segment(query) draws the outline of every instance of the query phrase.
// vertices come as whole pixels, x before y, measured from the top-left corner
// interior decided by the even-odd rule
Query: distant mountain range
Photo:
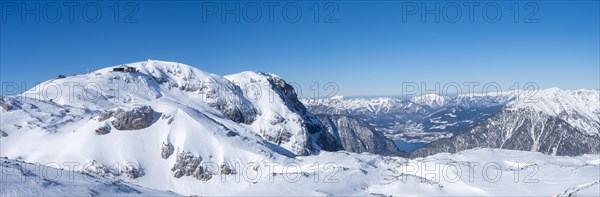
[[[536,91],[504,92],[488,95],[482,94],[458,95],[453,98],[431,94],[414,97],[409,100],[395,98],[345,99],[340,96],[330,99],[303,99],[310,112],[317,114],[343,114],[359,118],[371,124],[376,130],[384,132],[388,138],[408,142],[425,142],[430,144],[420,150],[415,151],[412,156],[422,156],[442,152],[455,152],[477,147],[502,148],[543,152],[548,154],[567,155],[579,155],[587,153],[598,153],[600,141],[600,92],[596,90],[561,90],[557,88]]]

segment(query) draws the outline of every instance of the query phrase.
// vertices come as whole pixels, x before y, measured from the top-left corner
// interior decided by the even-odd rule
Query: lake
[[[393,142],[395,143],[395,144],[398,149],[403,151],[410,152],[414,151],[414,150],[424,146],[428,143],[424,142],[407,142],[399,140],[397,140]]]

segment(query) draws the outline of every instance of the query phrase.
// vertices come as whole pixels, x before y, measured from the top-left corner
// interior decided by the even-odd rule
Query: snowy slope
[[[233,175],[222,175],[206,181],[182,178],[187,180],[174,184],[164,181],[169,179],[161,179],[159,184],[153,184],[141,178],[135,184],[156,190],[142,188],[123,182],[112,182],[113,179],[79,172],[75,169],[75,181],[69,181],[66,176],[59,179],[54,175],[38,181],[31,177],[25,177],[28,182],[20,182],[22,177],[9,175],[8,181],[0,192],[7,195],[54,194],[64,196],[74,195],[81,196],[95,191],[102,195],[144,195],[161,196],[170,192],[155,192],[159,190],[171,190],[181,195],[267,196],[276,195],[294,196],[299,195],[321,196],[338,195],[352,196],[383,195],[393,195],[438,196],[442,195],[461,196],[596,196],[600,195],[599,179],[600,155],[587,155],[576,157],[560,157],[528,152],[494,149],[476,149],[453,154],[444,153],[422,158],[408,160],[403,158],[340,152],[323,152],[319,155],[291,158],[275,162],[257,162]],[[95,181],[90,183],[88,177],[93,177]]]
[[[53,164],[47,167],[42,165],[6,159],[2,158],[0,162],[1,171],[0,172],[2,179],[0,186],[0,196],[179,196],[175,193],[166,191],[159,191],[141,187],[131,183],[124,182],[124,181],[77,171],[53,168]]]

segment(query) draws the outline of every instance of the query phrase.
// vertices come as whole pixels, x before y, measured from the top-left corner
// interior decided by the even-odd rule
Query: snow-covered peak
[[[168,83],[174,87],[189,91],[196,91],[203,85],[210,83],[217,85],[225,85],[229,86],[232,85],[228,80],[221,76],[203,71],[195,67],[181,63],[155,60],[144,61],[131,63],[108,67],[92,73],[94,76],[105,74],[103,75],[124,74],[148,76],[160,83]],[[126,67],[134,68],[136,72],[120,72],[113,70],[116,68],[128,68]]]
[[[596,90],[588,90],[584,89],[576,90],[563,90],[556,88],[550,88],[537,91],[524,91],[515,96],[514,100],[507,104],[507,108],[514,110],[530,109],[542,112],[550,115],[557,116],[590,135],[596,135],[600,134],[600,91]]]
[[[344,96],[340,95],[334,95],[336,96],[332,96],[332,97],[328,99],[335,100],[343,100],[344,98]]]
[[[445,105],[448,101],[449,103],[450,98],[446,96],[443,96],[435,94],[422,94],[424,95],[416,96],[411,98],[411,102],[413,102],[419,104],[424,104],[435,108],[438,107]]]
[[[156,142],[147,146],[160,146],[163,142],[170,143],[176,148],[204,157],[214,157],[215,161],[248,159],[254,155],[268,155],[279,154],[287,156],[312,154],[322,150],[337,150],[335,144],[330,147],[325,147],[329,141],[320,135],[321,130],[326,131],[320,123],[310,115],[299,101],[293,88],[278,76],[269,73],[245,72],[230,76],[232,80],[181,63],[149,60],[145,61],[111,66],[86,74],[65,77],[49,80],[14,98],[3,98],[0,104],[17,108],[3,119],[2,131],[14,136],[21,132],[21,128],[30,127],[42,133],[60,133],[70,137],[75,136],[66,134],[75,130],[84,130],[78,135],[86,135],[79,141],[84,144],[102,144],[106,141],[95,141],[94,130],[110,130],[113,119],[98,118],[106,111],[126,110],[140,106],[150,106],[155,112],[154,116],[161,116],[160,120],[153,116],[150,127],[141,132],[131,132],[130,139],[141,139]],[[241,147],[250,149],[242,154],[233,154],[229,157],[212,155],[218,153],[229,154],[228,150],[240,149],[225,143],[215,147],[213,143],[222,143],[236,140],[238,135],[245,142],[255,142],[259,144]],[[114,139],[125,139],[120,132],[108,134]],[[212,135],[225,135],[227,140],[215,140]],[[59,107],[45,107],[40,104],[56,105],[66,110],[52,110]],[[140,144],[132,144],[142,149],[147,148]],[[55,144],[43,144],[43,149],[50,146]],[[112,157],[104,161],[112,161]],[[29,135],[35,133],[25,132]],[[68,117],[65,121],[59,121]]]
[[[332,151],[339,150],[339,143],[313,115],[309,113],[299,100],[292,86],[276,75],[257,72],[248,72],[222,77],[181,63],[149,60],[104,68],[90,73],[49,80],[20,95],[0,98],[1,116],[0,135],[2,156],[22,159],[33,162],[48,163],[78,162],[82,164],[93,163],[94,173],[107,173],[116,176],[128,176],[131,172],[142,185],[165,190],[176,190],[180,193],[190,193],[200,180],[218,179],[217,175],[230,175],[245,169],[235,164],[248,164],[254,162],[282,161],[298,155],[316,154],[321,150]],[[115,163],[124,164],[133,163],[131,168],[112,172],[107,169]]]
[[[372,98],[357,98],[347,99],[338,97],[334,99],[333,97],[329,99],[310,99],[306,98],[302,99],[303,103],[308,106],[324,106],[332,108],[336,110],[343,111],[347,110],[350,111],[366,111],[374,113],[377,113],[390,111],[403,110],[411,104],[401,99],[395,98],[384,97]]]
[[[230,118],[236,122],[251,123],[256,113],[248,100],[244,98],[239,87],[223,77],[215,74],[209,73],[188,65],[172,62],[150,60],[107,67],[90,73],[49,80],[22,94],[23,97],[54,102],[58,104],[98,110],[108,109],[121,106],[129,107],[159,100],[171,100],[220,113]]]

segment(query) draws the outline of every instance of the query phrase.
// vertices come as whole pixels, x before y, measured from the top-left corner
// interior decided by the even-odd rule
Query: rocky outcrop
[[[195,156],[190,153],[186,152],[179,152],[177,155],[176,162],[171,169],[175,178],[180,178],[184,176],[191,176],[199,180],[208,180],[212,178],[212,173],[210,172],[201,165],[202,157],[198,156]]]
[[[21,109],[20,108],[21,103],[16,99],[8,97],[4,97],[0,98],[0,105],[4,111],[8,112],[9,111],[17,109]]]
[[[321,150],[330,151],[334,151],[341,150],[341,146],[316,117],[308,111],[304,105],[300,102],[293,86],[288,83],[280,77],[270,73],[254,72],[242,72],[242,73],[226,76],[226,78],[239,86],[242,90],[244,97],[251,102],[258,112],[257,121],[253,122],[253,131],[268,141],[281,147],[296,155],[303,155],[318,154]]]
[[[305,106],[299,99],[292,85],[291,85],[278,76],[264,73],[259,73],[266,77],[272,89],[282,100],[289,110],[299,115],[301,119],[299,123],[308,133],[303,134],[309,138],[304,145],[304,150],[296,150],[296,152],[301,152],[302,155],[313,153],[317,150],[334,151],[342,149],[341,144],[336,140],[334,136],[330,134],[324,126],[313,114],[309,113]],[[274,118],[271,124],[277,124],[286,120],[285,119],[279,118]],[[286,137],[284,132],[281,136]],[[317,144],[312,144],[313,140]],[[309,139],[312,137],[317,139]]]
[[[96,129],[95,132],[96,135],[105,135],[111,132],[112,127],[108,124],[105,124],[101,126]]]
[[[230,130],[231,131],[227,131],[226,136],[229,137],[234,137],[240,135],[238,133]]]
[[[466,132],[450,138],[435,141],[422,148],[415,150],[410,157],[420,157],[443,152],[448,152],[453,153],[477,147],[510,149],[539,152],[546,153],[544,154],[575,156],[585,154],[597,154],[600,150],[600,137],[587,135],[583,132],[561,119],[555,116],[548,115],[542,112],[525,109],[514,110],[505,108],[498,113],[488,119],[481,124],[472,128]]]
[[[226,175],[230,175],[238,173],[232,168],[225,164],[221,164],[220,166],[221,172],[221,174]]]
[[[146,128],[153,124],[153,120],[154,110],[149,106],[138,106],[140,107],[135,107],[129,110],[122,109],[122,108],[117,109],[112,115],[115,119],[111,122],[114,127],[119,130],[137,130]]]
[[[343,149],[350,152],[356,152],[358,153],[367,152],[384,155],[401,155],[401,152],[396,147],[392,140],[386,138],[382,133],[377,131],[365,121],[346,115],[326,115],[322,114],[317,116],[318,118],[326,127],[328,132],[336,138],[340,143]]]
[[[166,142],[163,142],[161,148],[161,157],[164,159],[166,159],[172,155],[172,154],[174,150],[173,151],[173,147],[170,143]]]
[[[104,110],[99,113],[98,121],[101,122],[106,120],[112,117],[112,116],[114,112],[115,111],[109,110]]]
[[[145,174],[143,170],[144,169],[139,166],[129,165],[126,165],[122,171],[122,173],[126,175],[128,178],[135,179],[140,177],[144,175]]]
[[[162,120],[167,120],[167,124],[169,124],[169,125],[173,122],[174,118],[175,117],[171,117],[173,116],[168,114],[163,114],[161,117]]]
[[[209,106],[213,107],[220,111],[230,119],[235,122],[237,123],[241,123],[250,124],[255,120],[256,116],[256,109],[255,109],[251,107],[241,107],[238,105],[233,105],[230,103],[221,102],[218,102],[214,103],[209,103]]]
[[[111,168],[104,165],[95,160],[93,160],[89,163],[85,164],[83,172],[102,176],[111,176],[116,177],[121,175],[121,172],[116,168]]]
[[[1,130],[0,131],[0,137],[8,137],[8,134],[5,132]]]

